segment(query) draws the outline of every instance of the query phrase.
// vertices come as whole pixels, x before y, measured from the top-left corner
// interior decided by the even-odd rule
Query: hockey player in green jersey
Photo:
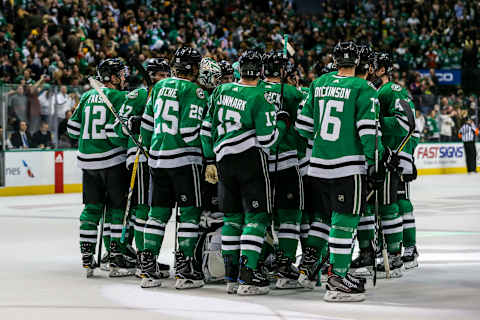
[[[313,200],[314,216],[302,262],[299,268],[301,273],[299,281],[310,280],[317,270],[316,265],[326,254],[328,246],[330,250],[330,267],[328,275],[327,290],[324,299],[328,301],[362,301],[365,297],[364,283],[347,272],[350,266],[353,235],[358,225],[360,213],[364,210],[366,197],[366,173],[372,185],[378,185],[378,181],[382,181],[383,164],[390,154],[389,150],[384,150],[382,144],[378,142],[378,152],[380,160],[379,171],[375,170],[375,128],[378,109],[376,90],[368,84],[365,80],[355,77],[355,69],[359,62],[359,57],[356,45],[350,41],[336,44],[333,55],[339,74],[328,73],[318,78],[311,84],[308,97],[296,122],[296,127],[300,134],[314,141],[308,174],[311,180],[312,193],[316,195]]]
[[[268,214],[271,210],[271,193],[267,157],[262,148],[272,148],[279,140],[288,128],[289,116],[285,111],[275,112],[275,107],[266,101],[263,89],[256,86],[263,66],[259,52],[248,50],[241,55],[240,62],[241,79],[239,83],[230,83],[224,84],[215,89],[210,100],[208,111],[203,123],[201,134],[205,157],[210,161],[206,171],[207,179],[216,181],[218,167],[220,208],[225,214],[222,232],[222,253],[224,257],[227,283],[227,291],[233,293],[238,278],[238,294],[247,295],[266,294],[269,290],[269,283],[262,271],[256,267],[262,247],[268,222]]]
[[[276,250],[276,262],[278,267],[276,271],[276,288],[282,289],[302,287],[298,284],[298,271],[293,265],[296,259],[296,254],[300,233],[301,210],[303,209],[303,184],[298,165],[297,145],[300,138],[292,126],[275,148],[268,149],[268,159],[270,179],[274,193],[274,215],[272,219],[274,223],[274,228],[277,232],[278,244],[278,250]],[[281,77],[284,72],[286,61],[281,52],[272,51],[264,55],[263,59],[265,80],[259,80],[258,87],[264,90],[265,99],[276,107],[277,112],[281,107],[291,115],[292,123],[296,119],[298,108],[303,98],[301,92],[295,87],[288,84],[283,84],[283,106],[281,106]]]
[[[370,276],[373,269],[375,255],[372,243],[375,238],[375,221],[374,204],[375,198],[372,196],[369,202],[366,203],[365,211],[361,214],[357,230],[357,237],[359,245],[359,256],[353,260],[350,267],[353,275],[357,276],[366,277]],[[367,78],[373,70],[372,66],[374,60],[375,54],[371,48],[367,45],[359,45],[359,56],[360,62],[358,66],[355,70],[355,75],[360,78],[366,80]]]
[[[149,148],[150,157],[148,162],[151,169],[152,186],[151,192],[151,206],[144,232],[144,250],[141,257],[142,271],[147,275],[142,281],[141,287],[153,287],[161,285],[156,262],[162,243],[166,226],[175,205],[180,208],[178,231],[177,236],[179,250],[175,253],[176,288],[180,289],[201,287],[204,283],[202,274],[194,268],[193,257],[198,235],[198,223],[202,211],[200,177],[202,161],[201,141],[199,136],[203,113],[206,106],[206,93],[196,84],[201,56],[197,50],[187,47],[177,49],[173,58],[172,66],[175,77],[161,80],[154,86],[142,118],[141,133],[144,142]]]
[[[140,259],[141,253],[144,249],[144,230],[149,210],[148,200],[150,175],[146,157],[140,152],[132,198],[131,211],[131,220],[134,225],[134,236],[137,253],[137,270],[136,275],[141,277]],[[144,112],[148,96],[147,88],[140,88],[134,90],[127,94],[123,105],[120,111],[120,115],[128,120],[127,123],[130,131],[135,134],[136,139],[138,140],[140,131],[141,119]],[[167,61],[161,58],[152,58],[147,60],[146,70],[154,83],[170,76],[170,67]],[[131,177],[134,162],[136,157],[137,147],[132,138],[130,138],[123,127],[121,126],[119,120],[114,123],[114,129],[118,136],[124,139],[128,139],[127,166]],[[161,277],[169,277],[169,266],[167,265],[158,263],[158,268]]]
[[[110,265],[111,269],[110,276],[116,276],[131,275],[134,271],[134,265],[125,259],[120,246],[120,236],[116,237],[117,231],[121,233],[122,222],[128,188],[127,174],[125,166],[126,150],[118,140],[118,136],[107,129],[113,125],[115,119],[96,90],[90,90],[83,94],[77,107],[67,125],[68,134],[71,138],[79,140],[78,146],[77,164],[82,170],[84,209],[80,217],[80,247],[82,256],[83,266],[87,271],[87,277],[92,275],[96,264],[93,257],[95,250],[97,238],[97,226],[106,205],[112,213],[111,229],[112,231]],[[115,108],[120,108],[125,98],[125,92],[121,91],[125,85],[126,67],[119,59],[107,59],[99,64],[97,68],[97,77],[106,84],[103,91]]]
[[[417,253],[415,245],[415,225],[412,212],[414,208],[407,196],[408,188],[402,181],[402,173],[397,170],[388,171],[380,196],[380,213],[389,257],[391,277],[401,277],[403,261],[401,255],[403,236],[407,235],[406,252],[409,257],[409,266],[415,266]],[[406,89],[391,81],[391,73],[393,69],[393,64],[390,56],[385,53],[378,53],[375,59],[375,84],[379,87],[378,94],[380,106],[380,117],[382,129],[382,141],[384,145],[393,149],[398,147],[403,137],[407,135],[409,130],[406,114],[399,105],[399,100],[404,100],[408,102],[413,112],[415,107]],[[409,143],[399,156],[413,164],[413,154],[418,138],[418,132],[411,138]],[[378,278],[385,278],[385,272],[383,262],[378,267]],[[404,163],[406,179],[413,171],[411,166]],[[399,190],[402,194],[400,198],[397,197]]]
[[[219,66],[220,64],[222,74],[221,79],[221,83],[228,83],[233,82],[234,72],[234,70],[232,66],[228,61],[224,60],[223,60],[219,62]]]

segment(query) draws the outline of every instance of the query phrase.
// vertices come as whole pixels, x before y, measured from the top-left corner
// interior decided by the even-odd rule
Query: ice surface
[[[374,289],[369,281],[367,300],[362,303],[334,304],[323,302],[324,287],[317,288],[312,292],[305,290],[272,291],[269,296],[251,297],[228,296],[221,285],[209,285],[201,289],[178,291],[173,288],[173,280],[167,280],[165,288],[141,289],[135,278],[107,279],[105,272],[97,272],[97,277],[87,280],[81,267],[78,243],[78,218],[82,208],[80,194],[10,197],[0,198],[0,319],[83,319],[202,319],[242,320],[251,319],[439,319],[480,319],[480,175],[463,175],[423,176],[412,184],[412,193],[418,231],[417,239],[420,256],[420,268],[405,274],[403,278],[380,281]],[[167,263],[173,261],[173,223],[169,223],[160,260]]]

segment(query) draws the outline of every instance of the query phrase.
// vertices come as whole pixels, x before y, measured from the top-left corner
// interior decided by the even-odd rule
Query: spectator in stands
[[[72,109],[73,105],[73,101],[71,97],[68,95],[66,86],[61,86],[59,91],[55,96],[55,111],[57,116],[58,122],[59,123],[63,121],[64,119],[65,112]]]
[[[432,110],[427,118],[427,122],[426,123],[428,130],[428,140],[432,142],[439,142],[440,140],[440,132],[438,126],[437,118],[437,114],[436,110]]]
[[[14,125],[13,129],[17,129],[17,127],[20,121],[27,121],[28,111],[28,100],[23,86],[18,86],[15,90],[11,91],[7,94],[11,97],[9,97],[8,111],[8,115]]]
[[[425,126],[426,121],[425,118],[420,110],[417,109],[415,114],[416,116],[415,120],[416,130],[420,132],[421,140],[423,141],[425,137],[427,130]]]
[[[33,147],[38,148],[52,148],[54,147],[53,140],[53,134],[49,131],[49,127],[48,123],[44,122],[42,122],[39,131],[35,132],[32,138],[32,143]]]
[[[40,118],[42,122],[45,122],[50,123],[50,118],[53,114],[54,102],[54,88],[49,85],[51,84],[45,84],[42,91],[39,96],[40,106],[41,104],[40,114]]]
[[[58,127],[58,148],[72,148],[74,145],[69,137],[67,133],[67,125],[68,121],[72,115],[72,111],[68,109],[65,113],[65,117],[60,123]]]
[[[439,115],[440,125],[440,141],[443,142],[451,142],[452,140],[453,129],[455,125],[455,124],[451,117],[447,112],[448,112],[447,108],[445,108],[441,110],[441,114]]]
[[[20,121],[19,124],[19,129],[12,133],[9,139],[12,146],[14,148],[26,149],[32,147],[32,138],[30,134],[27,129],[27,123],[24,121]]]

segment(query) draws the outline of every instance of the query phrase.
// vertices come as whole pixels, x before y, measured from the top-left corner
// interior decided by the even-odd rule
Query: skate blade
[[[369,278],[373,276],[373,267],[360,267],[362,268],[352,269],[351,268],[351,273],[353,276],[365,278]]]
[[[86,278],[90,278],[94,276],[94,268],[84,268],[86,272]]]
[[[144,278],[143,278],[140,285],[142,289],[143,288],[147,288],[160,287],[161,285],[161,281],[156,279]]]
[[[303,288],[303,286],[297,281],[299,280],[294,280],[285,278],[281,278],[276,280],[275,287],[277,289],[294,289]]]
[[[135,275],[135,269],[129,269],[121,268],[111,267],[110,274],[109,272],[109,277],[113,278],[116,277],[126,277],[130,276]]]
[[[232,282],[228,282],[227,285],[227,293],[230,294],[236,294],[238,290],[239,285],[237,284],[239,283]]]
[[[108,264],[103,264],[100,266],[100,270],[108,272],[111,271],[110,265]]]
[[[316,285],[316,281],[309,280],[307,276],[303,274],[300,274],[298,281],[299,284],[304,288],[313,290],[314,289]]]
[[[390,273],[390,278],[401,278],[402,276],[402,272],[401,268],[397,268],[399,269],[391,270]],[[386,279],[386,272],[382,271],[377,271],[377,279]]]
[[[177,279],[175,284],[175,288],[180,290],[181,289],[186,289],[199,288],[204,286],[204,282],[203,280],[199,280],[181,279]]]
[[[268,286],[266,287],[260,287],[249,285],[239,285],[237,293],[239,295],[247,296],[252,295],[263,295],[268,294],[270,290]]]
[[[418,261],[416,260],[409,262],[404,262],[404,269],[407,270],[408,270],[418,267]]]
[[[360,302],[365,300],[365,294],[363,293],[354,294],[346,293],[338,291],[327,290],[324,296],[324,301],[331,302]]]

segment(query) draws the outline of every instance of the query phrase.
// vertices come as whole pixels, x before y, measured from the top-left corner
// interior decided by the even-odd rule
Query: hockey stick
[[[103,214],[101,218],[100,228],[99,245],[97,259],[97,263],[96,265],[99,269],[101,265],[102,246],[103,242],[104,223],[105,218],[107,209],[107,207],[108,206],[104,205],[103,212]]]
[[[130,130],[125,122],[114,108],[112,104],[105,94],[101,88],[104,85],[99,81],[91,77],[88,78],[90,84],[98,93],[109,109],[125,130],[127,134],[141,151],[146,158],[149,158],[148,153],[143,149],[141,145]]]
[[[402,141],[400,143],[395,150],[394,153],[397,156],[404,148],[412,136],[415,130],[415,119],[412,111],[408,102],[402,99],[400,100],[399,101],[399,105],[402,109],[406,115],[408,121],[407,124],[409,128],[407,135],[403,137]],[[367,197],[367,201],[369,201],[374,192],[375,191],[371,191],[368,195]],[[402,121],[404,120],[399,120]]]
[[[384,234],[383,229],[379,215],[379,208],[378,189],[375,189],[374,194],[375,192],[375,203],[374,207],[376,223],[377,227],[376,234],[377,240],[381,232],[382,246],[382,255],[384,259],[384,265],[386,274],[386,278],[389,279],[390,275],[389,261],[385,243],[385,238]],[[375,131],[375,173],[378,174],[378,165],[379,161],[378,146],[378,139],[379,141],[378,129],[379,123],[377,119],[374,126],[376,126]],[[374,254],[373,265],[374,263],[373,269],[374,273],[373,278],[373,283],[376,287],[377,270],[376,261],[376,245],[379,243],[376,240],[375,246],[373,249]]]
[[[283,51],[284,64],[283,64],[280,76],[281,76],[281,85],[280,100],[280,104],[279,109],[282,110],[284,109],[284,93],[285,75],[285,71],[286,65],[285,64],[287,57],[288,35],[289,34],[285,34],[282,42],[284,46]],[[277,208],[275,204],[276,200],[276,188],[278,181],[278,165],[279,149],[279,145],[277,145],[275,153],[274,185],[273,186],[273,220],[277,216],[276,213]]]

